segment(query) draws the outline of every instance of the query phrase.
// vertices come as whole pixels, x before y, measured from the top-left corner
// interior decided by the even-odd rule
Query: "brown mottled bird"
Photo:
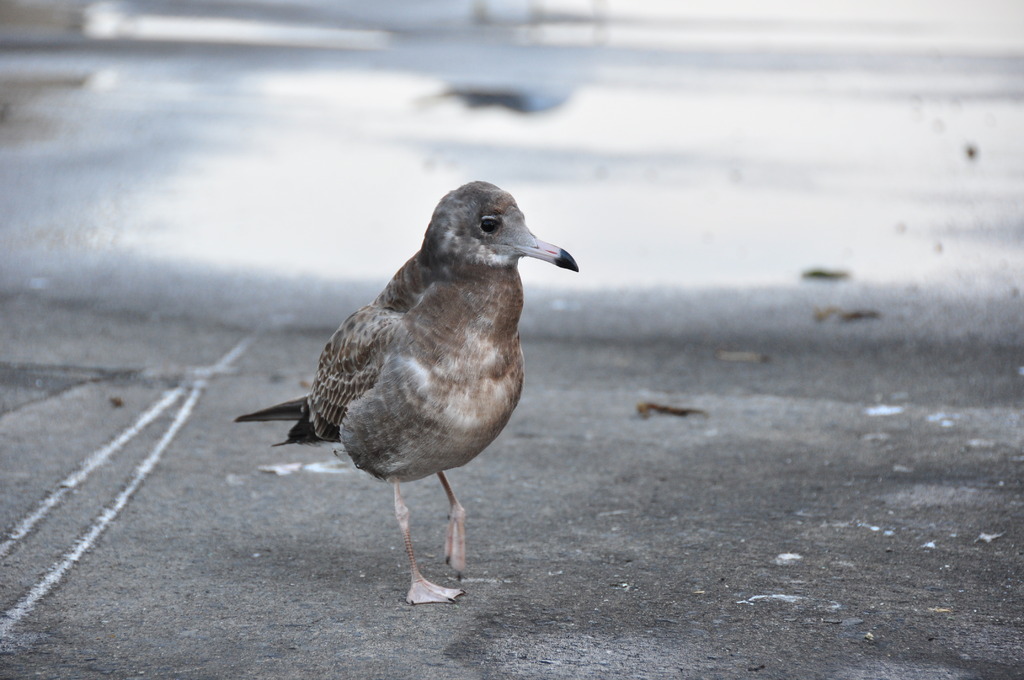
[[[524,297],[517,264],[522,256],[534,257],[577,272],[577,264],[566,251],[537,239],[526,226],[524,217],[512,196],[490,183],[471,182],[447,194],[433,212],[421,249],[396,274],[375,301],[352,314],[333,335],[323,350],[309,395],[238,418],[236,421],[297,420],[282,444],[340,442],[357,467],[394,485],[396,512],[410,562],[412,582],[406,600],[411,604],[453,601],[465,591],[433,585],[422,576],[415,561],[408,523],[409,513],[400,493],[400,483],[437,474],[451,504],[445,544],[446,560],[460,577],[465,567],[465,513],[451,489],[444,471],[467,464],[495,439],[507,423],[520,397],[524,374],[518,327]]]

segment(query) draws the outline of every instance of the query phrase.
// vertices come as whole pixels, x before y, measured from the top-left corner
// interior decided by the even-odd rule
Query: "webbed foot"
[[[464,590],[446,588],[432,583],[421,577],[418,579],[413,580],[406,599],[409,604],[444,603],[454,603],[456,597],[466,594]]]

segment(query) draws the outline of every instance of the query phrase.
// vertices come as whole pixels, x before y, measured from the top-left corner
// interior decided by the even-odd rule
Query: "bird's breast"
[[[434,361],[412,354],[403,358],[404,381],[415,393],[415,398],[433,406],[432,411],[438,422],[450,431],[470,434],[502,427],[517,404],[521,392],[523,375],[521,351],[518,342],[496,342],[482,335],[467,337],[450,351]]]

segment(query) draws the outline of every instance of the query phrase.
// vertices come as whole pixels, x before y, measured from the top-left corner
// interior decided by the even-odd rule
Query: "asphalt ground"
[[[234,415],[302,393],[323,342],[363,289],[226,279],[216,288],[209,275],[177,287],[166,308],[191,299],[192,308],[152,318],[153,302],[85,301],[80,288],[8,291],[3,300],[3,525],[12,527],[173,388],[185,388],[173,402],[72,489],[3,556],[3,677],[644,677],[1015,678],[1024,662],[1022,605],[1022,354],[1013,333],[1019,300],[960,301],[917,291],[879,291],[851,284],[812,284],[787,290],[656,294],[530,293],[523,324],[528,386],[512,422],[487,452],[449,477],[468,511],[469,565],[458,604],[412,607],[403,602],[408,576],[389,489],[318,447],[273,448],[280,426],[233,424]],[[441,486],[430,479],[406,485],[415,542],[427,577],[454,584],[441,553],[447,506]],[[116,515],[27,612],[17,608],[74,550],[158,448],[160,457]],[[828,303],[880,312],[876,319],[815,321],[813,307]],[[636,412],[641,402],[703,410],[687,416]],[[221,313],[240,288],[261,299],[258,313],[242,295],[233,315]],[[286,321],[277,314],[299,290],[306,302]],[[260,467],[292,463],[304,468],[281,476]]]

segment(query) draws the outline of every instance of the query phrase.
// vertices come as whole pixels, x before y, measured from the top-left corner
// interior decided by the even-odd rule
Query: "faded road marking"
[[[58,562],[54,563],[42,578],[11,608],[5,612],[0,622],[0,648],[9,645],[13,628],[32,611],[38,602],[56,586],[67,572],[97,540],[127,504],[135,492],[156,466],[165,450],[187,421],[211,377],[229,370],[231,363],[241,355],[256,338],[255,332],[241,341],[216,363],[193,371],[193,379],[186,383],[191,389],[186,400],[179,409],[167,431],[145,459],[136,467],[127,485],[96,518],[90,528]],[[187,389],[186,384],[166,393],[144,416],[148,415],[166,402],[161,411],[169,406]],[[75,477],[97,456],[93,455],[75,474],[69,477],[77,486],[84,478]],[[101,460],[88,469],[86,474],[100,464]],[[110,446],[119,441],[124,436],[123,432]],[[146,424],[159,414],[155,412]],[[60,500],[59,495],[49,508]],[[133,427],[144,420],[142,416]],[[29,517],[39,514],[38,510]]]
[[[111,456],[122,448],[178,400],[186,391],[185,386],[179,386],[166,392],[129,427],[122,431],[117,437],[101,448],[92,453],[77,470],[60,482],[55,490],[42,500],[34,511],[20,520],[16,526],[0,544],[0,559],[12,550],[16,543],[30,533],[36,524],[44,518],[53,508],[57,506],[67,493],[84,482],[93,471],[105,463]]]

